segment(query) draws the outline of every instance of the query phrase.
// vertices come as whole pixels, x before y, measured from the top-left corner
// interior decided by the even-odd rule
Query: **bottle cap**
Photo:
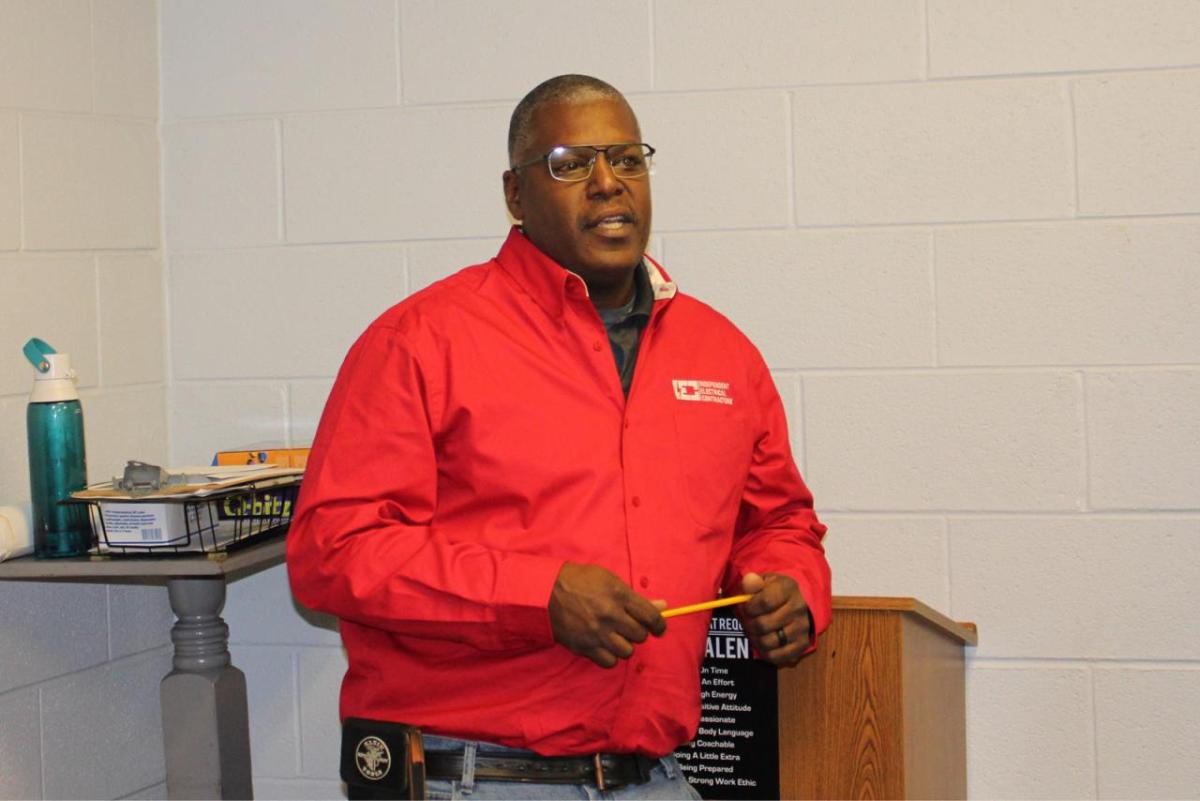
[[[35,380],[30,399],[30,403],[49,403],[80,399],[75,383],[76,374],[71,366],[69,354],[55,352],[49,345],[38,339],[31,339],[24,350],[26,356],[35,368]]]
[[[44,371],[39,368],[35,375],[35,381],[44,381],[65,380],[74,381],[77,375],[71,366],[69,354],[62,353],[44,354],[43,363],[47,365]]]

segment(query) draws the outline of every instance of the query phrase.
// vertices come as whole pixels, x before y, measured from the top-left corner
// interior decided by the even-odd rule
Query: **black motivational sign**
[[[751,799],[780,798],[777,690],[777,668],[752,657],[750,643],[736,617],[727,608],[714,612],[707,637],[706,655],[701,674],[701,719],[695,740],[675,753],[688,780],[705,799]]]

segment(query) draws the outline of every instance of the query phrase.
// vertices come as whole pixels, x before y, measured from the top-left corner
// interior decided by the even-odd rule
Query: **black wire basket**
[[[291,519],[302,477],[295,475],[246,483],[200,496],[158,497],[139,499],[115,498],[76,499],[72,502],[86,504],[94,537],[93,553],[100,555],[158,555],[188,553],[223,553],[286,531]]]

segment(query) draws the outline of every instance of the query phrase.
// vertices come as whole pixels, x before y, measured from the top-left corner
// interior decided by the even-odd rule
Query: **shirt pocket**
[[[729,532],[735,523],[740,499],[747,479],[753,448],[748,421],[735,406],[692,402],[679,404],[674,413],[678,454],[679,492],[694,523],[706,532]]]

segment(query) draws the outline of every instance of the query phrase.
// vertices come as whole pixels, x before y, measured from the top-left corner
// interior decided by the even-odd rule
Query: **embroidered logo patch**
[[[391,755],[386,743],[376,736],[369,736],[360,740],[355,750],[355,759],[357,768],[361,775],[368,780],[377,781],[383,778],[388,774],[391,764]]]
[[[682,401],[707,402],[729,405],[733,405],[733,400],[729,395],[730,384],[726,382],[676,379],[672,381],[675,397]]]

